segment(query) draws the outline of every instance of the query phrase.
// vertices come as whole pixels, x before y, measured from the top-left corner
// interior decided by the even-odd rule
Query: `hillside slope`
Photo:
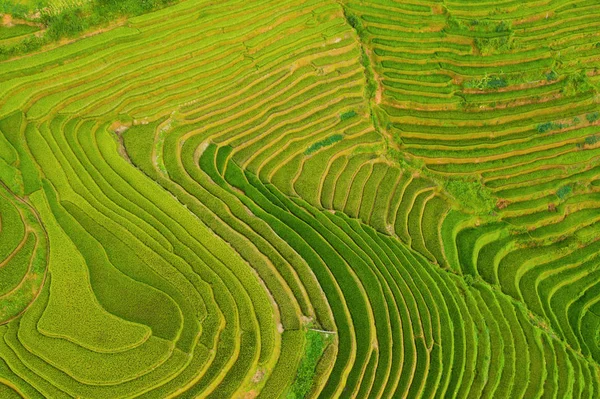
[[[188,0],[127,21],[124,26],[0,64],[0,396],[34,398],[165,398],[169,397],[254,398],[348,397],[589,398],[600,397],[599,210],[600,196],[598,67],[600,63],[599,6],[593,1],[541,1],[526,7],[517,2],[474,3],[463,1],[229,1]]]

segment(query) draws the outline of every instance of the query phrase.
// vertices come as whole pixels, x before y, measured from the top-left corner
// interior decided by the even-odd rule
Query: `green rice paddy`
[[[25,6],[46,16],[24,15],[0,26],[0,398],[159,398],[600,398],[600,4],[597,0],[483,1],[452,0],[228,1],[191,0],[138,2],[56,1],[41,5],[0,1],[2,14]]]

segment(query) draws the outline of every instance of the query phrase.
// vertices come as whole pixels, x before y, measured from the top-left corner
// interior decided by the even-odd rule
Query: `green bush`
[[[567,185],[562,187],[557,190],[556,195],[561,199],[563,199],[572,192],[572,187],[569,185]]]
[[[44,22],[48,27],[46,34],[51,40],[58,40],[65,37],[74,37],[76,36],[89,27],[89,20],[86,16],[85,11],[81,8],[75,8],[73,9],[66,9],[60,13],[55,15],[46,15],[43,19]]]
[[[377,89],[377,84],[375,80],[370,59],[362,47],[361,48],[361,55],[360,60],[361,64],[365,69],[367,81],[365,92],[366,97],[369,99],[373,98],[374,95]]]
[[[342,121],[352,118],[358,114],[353,110],[346,112],[340,115],[341,122]]]
[[[490,190],[477,181],[471,181],[464,179],[448,179],[445,184],[446,191],[452,196],[465,208],[474,211],[475,213],[484,214],[490,213],[495,208],[495,200]]]
[[[504,77],[496,76],[492,76],[488,82],[487,83],[487,87],[490,88],[495,89],[502,88],[507,86],[507,82],[505,78]]]
[[[557,128],[557,125],[553,122],[546,122],[544,123],[538,124],[536,127],[537,132],[540,133],[545,133],[549,131],[553,130]]]
[[[55,41],[65,38],[72,38],[91,28],[108,24],[116,18],[124,16],[137,16],[161,8],[174,2],[174,0],[125,0],[121,1],[111,0],[94,0],[89,3],[73,8],[66,8],[56,14],[42,13],[40,21],[46,28],[45,34],[41,37],[31,36],[11,46],[0,46],[0,58],[9,58],[37,50],[49,41]],[[16,17],[25,18],[36,10],[44,9],[46,2],[39,1],[31,5],[14,4],[10,1],[0,0],[0,13],[8,13]]]
[[[47,42],[47,38],[44,36],[28,36],[28,37],[10,46],[0,46],[0,59],[8,58],[24,54],[38,50]]]
[[[552,70],[550,72],[545,75],[548,82],[549,81],[554,81],[558,79],[558,74],[556,71]]]
[[[44,2],[42,1],[38,1],[35,3],[36,7],[31,4],[23,4],[19,2],[12,0],[0,0],[0,14],[9,14],[15,17],[20,18],[24,18],[35,9],[38,5],[43,6]]]
[[[598,112],[593,112],[595,113],[590,113],[586,115],[586,118],[589,123],[593,123],[599,119],[600,119],[600,113]]]
[[[328,137],[309,146],[305,152],[305,155],[309,155],[324,147],[330,146],[331,145],[343,139],[343,135],[341,134],[335,134],[333,135]]]
[[[346,19],[350,26],[356,30],[359,36],[363,35],[365,30],[361,20],[360,17],[350,13],[345,13]]]
[[[504,21],[500,21],[500,23],[495,27],[495,31],[498,32],[507,32],[511,31],[511,24]]]

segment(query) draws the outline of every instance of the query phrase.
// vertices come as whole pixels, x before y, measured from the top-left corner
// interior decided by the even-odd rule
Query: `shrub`
[[[345,14],[347,22],[351,25],[350,26],[356,30],[359,36],[363,36],[364,32],[364,27],[360,18],[360,17],[350,13]]]
[[[14,17],[21,18],[26,18],[29,13],[34,9],[29,5],[9,0],[0,0],[0,14],[9,14]]]
[[[600,138],[597,136],[593,135],[585,138],[585,144],[589,145],[593,145],[599,142],[600,140]]]
[[[38,50],[49,40],[44,36],[39,37],[37,36],[30,36],[10,46],[0,46],[0,59],[4,59],[16,56]]]
[[[500,21],[500,23],[496,26],[495,31],[498,32],[507,32],[511,31],[511,24],[504,21]]]
[[[600,119],[600,114],[599,112],[595,112],[586,115],[586,118],[589,123],[593,123],[599,119]]]
[[[357,115],[357,113],[353,110],[346,112],[340,115],[340,119],[343,121],[351,118]]]
[[[46,34],[47,34],[50,39],[57,40],[66,37],[74,37],[89,27],[87,19],[85,17],[84,10],[80,8],[75,8],[73,9],[66,9],[60,13],[55,15],[48,15],[44,16],[43,21],[48,27]]]
[[[554,122],[547,122],[539,124],[536,127],[537,132],[540,133],[545,133],[554,129],[556,127],[555,126]]]
[[[175,0],[126,0],[122,1],[112,0],[94,0],[79,7],[63,9],[60,13],[54,14],[42,13],[40,21],[46,28],[46,33],[43,37],[31,36],[12,46],[0,46],[0,58],[7,58],[38,50],[43,45],[50,41],[55,41],[65,38],[75,37],[84,31],[93,27],[109,23],[115,18],[123,16],[136,16],[171,4]],[[25,18],[34,11],[44,8],[47,3],[41,0],[33,5],[26,6],[5,0],[0,0],[0,13],[7,13],[20,18]]]
[[[365,70],[367,82],[365,93],[367,98],[372,99],[377,89],[377,84],[375,81],[374,74],[372,70],[371,62],[368,56],[361,46],[361,54],[360,61]]]
[[[335,134],[333,135],[328,137],[309,146],[305,152],[305,155],[308,155],[322,148],[333,144],[343,139],[343,135],[341,134]]]
[[[489,75],[486,73],[481,79],[466,83],[465,87],[472,87],[477,88],[481,90],[492,89],[497,89],[509,86],[508,85],[508,82],[505,76],[497,75]]]
[[[556,194],[561,200],[563,199],[572,192],[572,187],[569,185],[567,185],[562,187],[557,190]]]
[[[554,81],[558,79],[558,74],[556,71],[552,70],[550,72],[546,74],[546,77],[547,81]]]
[[[492,76],[488,82],[487,85],[488,88],[496,89],[505,87],[508,85],[506,80],[504,77],[496,76]]]

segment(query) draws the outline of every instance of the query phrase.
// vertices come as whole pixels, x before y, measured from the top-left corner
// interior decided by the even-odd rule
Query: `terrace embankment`
[[[499,3],[496,9],[470,2],[306,1],[217,2],[190,0],[127,21],[123,26],[22,58],[0,62],[0,215],[0,259],[21,259],[9,268],[0,266],[2,295],[21,281],[33,282],[37,299],[20,297],[23,313],[0,327],[0,390],[30,398],[305,397],[582,397],[599,397],[598,218],[597,74],[591,73],[598,60],[596,9],[585,2],[538,2],[539,7],[521,7],[513,2]]]

